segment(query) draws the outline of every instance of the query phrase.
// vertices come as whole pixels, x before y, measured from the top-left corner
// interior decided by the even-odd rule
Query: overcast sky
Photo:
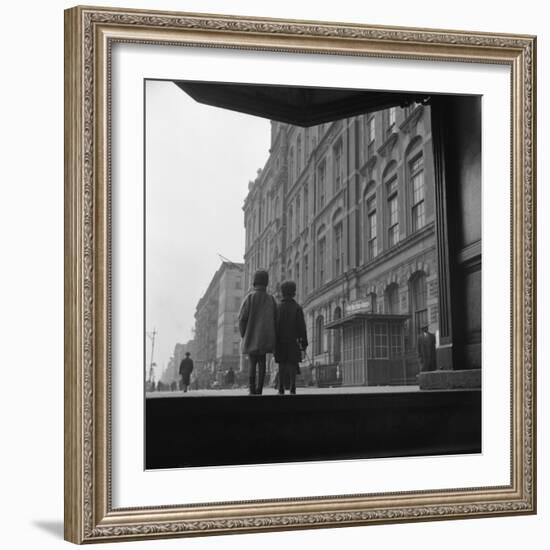
[[[218,253],[236,262],[243,262],[245,238],[242,207],[249,181],[255,178],[257,170],[265,164],[270,144],[270,125],[268,120],[198,104],[172,82],[147,81],[146,89],[146,331],[157,330],[154,361],[158,364],[157,377],[166,365],[177,342],[184,343],[192,337],[195,307],[221,262]],[[150,358],[150,343],[148,339],[146,361]]]

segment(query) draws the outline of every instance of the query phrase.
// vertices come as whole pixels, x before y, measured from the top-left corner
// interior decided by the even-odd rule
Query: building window
[[[315,341],[315,354],[318,355],[322,353],[324,348],[323,344],[324,328],[324,320],[322,315],[319,315],[316,320]]]
[[[399,210],[398,203],[397,180],[395,176],[391,181],[387,183],[388,221],[388,246],[391,247],[398,243],[399,239]]]
[[[241,278],[237,278],[235,282],[235,288],[239,290],[242,289],[242,282]]]
[[[411,343],[412,347],[416,347],[417,339],[422,330],[422,327],[428,325],[427,294],[427,286],[425,272],[418,272],[411,278],[410,283],[411,309],[413,314],[412,323]]]
[[[300,227],[301,211],[301,207],[300,194],[298,194],[296,200],[296,206],[295,227],[295,234],[297,237],[300,233]]]
[[[320,210],[324,207],[325,203],[325,196],[326,174],[326,162],[322,161],[318,168],[317,177],[317,188],[318,206],[318,210]]]
[[[300,288],[300,265],[298,261],[297,260],[295,264],[294,275],[294,279],[296,286],[297,292],[299,292]]]
[[[392,323],[390,326],[390,339],[391,357],[396,358],[401,356],[403,352],[402,339],[402,333],[400,325],[396,323]]]
[[[388,135],[392,133],[394,130],[395,125],[396,121],[396,107],[391,107],[388,111],[387,124],[387,128],[386,130]]]
[[[240,353],[240,343],[238,342],[233,342],[233,355],[239,355]]]
[[[368,296],[369,300],[370,310],[373,314],[377,312],[377,296],[375,292],[371,292]]]
[[[333,150],[333,154],[334,164],[333,166],[334,170],[334,187],[333,192],[336,193],[340,188],[342,184],[342,152],[343,148],[341,139],[335,146]]]
[[[387,287],[385,294],[386,309],[386,313],[391,314],[395,314],[399,313],[399,302],[398,285],[395,283],[393,283]]]
[[[375,117],[373,114],[367,121],[367,158],[369,159],[374,156],[375,138]]]
[[[289,241],[292,241],[293,235],[293,209],[291,205],[289,210],[288,217],[288,226],[287,224]]]
[[[396,116],[396,109],[397,108],[393,107],[389,109],[384,113],[385,126],[384,133],[384,139],[388,139],[395,130]]]
[[[340,363],[341,359],[342,337],[340,328],[333,331],[333,362]],[[333,320],[340,320],[342,315],[340,306],[336,308],[333,315]]]
[[[374,323],[374,359],[388,359],[388,338],[387,327],[386,323]]]
[[[376,196],[371,196],[366,201],[366,216],[367,238],[367,262],[375,258],[377,254],[377,226],[376,203]]]
[[[343,227],[341,222],[335,226],[334,231],[334,277],[340,276],[343,271],[343,247],[342,245]]]
[[[303,283],[304,295],[303,293],[304,298],[308,295],[309,291],[308,285],[309,273],[309,267],[308,254],[304,252],[303,263]]]
[[[425,224],[425,188],[423,162],[423,156],[421,155],[409,163],[410,176],[412,191],[413,202],[412,209],[412,226],[413,232],[422,228]]]
[[[389,110],[389,126],[390,128],[394,126],[396,121],[396,107],[391,107]]]
[[[302,153],[302,145],[301,136],[298,136],[297,141],[297,149],[296,166],[297,170],[296,175],[297,179],[300,175],[301,171]]]
[[[318,285],[321,286],[325,281],[326,257],[326,238],[324,237],[319,240],[318,245]]]
[[[309,200],[308,183],[306,182],[305,184],[303,194],[304,192],[303,209],[303,224],[304,228],[306,228],[308,224],[308,216]]]

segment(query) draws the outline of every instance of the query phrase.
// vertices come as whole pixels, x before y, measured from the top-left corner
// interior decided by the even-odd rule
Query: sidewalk
[[[393,393],[416,392],[420,391],[418,385],[411,385],[407,386],[352,386],[319,388],[317,387],[297,387],[297,396],[304,395],[364,394],[383,393]],[[146,398],[194,397],[211,397],[248,396],[248,388],[238,388],[236,389],[209,389],[191,390],[186,393],[180,391],[172,392],[168,391],[164,392],[146,392]],[[263,395],[277,395],[277,390],[271,387],[266,387],[263,391]],[[284,396],[291,397],[297,397],[295,396],[289,396],[287,391]]]

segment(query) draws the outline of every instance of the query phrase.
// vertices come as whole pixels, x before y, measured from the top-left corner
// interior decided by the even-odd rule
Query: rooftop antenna
[[[224,256],[219,253],[217,253],[217,254],[223,262],[225,262],[229,264],[233,267],[239,267],[236,263],[230,260]]]

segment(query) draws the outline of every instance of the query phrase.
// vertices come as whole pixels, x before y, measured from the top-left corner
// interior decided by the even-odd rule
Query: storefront
[[[326,329],[341,331],[341,336],[343,352],[341,365],[342,385],[399,385],[411,383],[407,371],[405,357],[405,322],[410,317],[406,315],[358,312],[347,315],[326,325]]]

